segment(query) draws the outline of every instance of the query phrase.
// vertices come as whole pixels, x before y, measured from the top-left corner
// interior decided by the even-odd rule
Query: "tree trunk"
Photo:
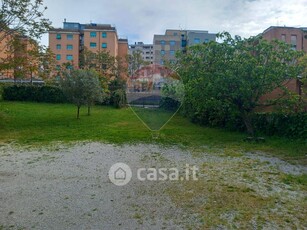
[[[88,114],[86,115],[90,116],[91,112],[91,106],[92,105],[88,104]]]
[[[247,132],[250,136],[255,137],[255,135],[254,128],[252,123],[251,114],[247,112],[243,112],[242,115],[243,121],[245,125]]]
[[[80,113],[80,106],[78,106],[77,109],[77,119],[79,119],[80,115],[79,117]]]

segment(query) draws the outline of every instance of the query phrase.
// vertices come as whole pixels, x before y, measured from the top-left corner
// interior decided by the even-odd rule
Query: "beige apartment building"
[[[109,52],[109,54],[115,57],[120,57],[125,58],[128,53],[128,40],[118,38],[117,32],[116,28],[108,24],[98,24],[94,23],[88,24],[84,24],[69,22],[65,20],[63,24],[63,28],[59,29],[51,29],[49,32],[49,46],[51,50],[55,55],[58,67],[66,63],[69,63],[76,68],[78,68],[80,64],[80,54],[86,49],[93,52],[99,52],[104,51]]]
[[[34,57],[30,56],[30,52],[37,48],[37,43],[25,36],[22,36],[16,33],[12,33],[4,38],[0,43],[0,62],[1,66],[0,71],[0,79],[9,79],[18,78],[29,79],[37,75],[37,70],[34,70],[34,67],[36,67],[37,61]],[[4,32],[0,32],[0,38],[2,33]],[[10,65],[7,64],[10,63]]]
[[[176,59],[176,52],[180,51],[185,52],[186,47],[210,42],[216,40],[216,34],[206,31],[202,30],[185,30],[167,29],[163,35],[154,35],[153,42],[153,51],[154,56],[153,59],[153,63],[163,65],[169,62],[174,62]]]

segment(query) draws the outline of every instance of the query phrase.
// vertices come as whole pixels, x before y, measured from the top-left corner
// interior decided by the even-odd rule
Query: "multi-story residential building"
[[[197,44],[207,43],[207,42],[216,40],[216,34],[208,33],[208,31],[196,30],[179,30],[167,29],[164,35],[154,35],[153,43],[154,49],[154,63],[162,65],[166,62],[172,62],[176,60],[175,56],[176,52],[181,50],[185,50],[186,46],[191,46]]]
[[[37,59],[31,54],[37,47],[37,43],[26,36],[21,35],[15,32],[4,37],[0,42],[0,65],[1,63],[0,72],[0,79],[9,79],[14,78],[15,80],[19,78],[26,79],[32,79],[33,75],[37,75],[38,68],[37,63]],[[4,33],[0,31],[0,38],[2,33]]]
[[[135,52],[140,52],[141,55],[144,62],[145,61],[149,63],[149,64],[153,64],[153,44],[145,44],[142,42],[135,42],[135,44],[129,45],[129,54],[131,55]]]
[[[71,22],[67,22],[64,19],[63,28],[59,29],[51,29],[49,32],[49,46],[52,52],[56,55],[56,59],[59,66],[65,63],[71,63],[74,67],[78,67],[80,63],[80,54],[86,49],[93,52],[97,52],[104,51],[109,52],[109,54],[115,57],[120,57],[125,58],[128,53],[128,40],[119,38],[118,37],[116,28],[108,24],[99,24],[93,23],[87,24],[83,24]]]
[[[300,51],[303,51],[307,53],[307,27],[303,27],[299,28],[295,27],[277,26],[271,26],[265,30],[262,34],[263,38],[270,41],[275,39],[286,42],[291,45],[292,49]],[[303,93],[302,86],[303,86],[299,78],[297,79],[290,79],[285,81],[283,85],[291,91],[297,93],[295,94],[301,95],[304,101],[305,105],[305,111],[307,111],[307,95]],[[262,97],[261,100],[274,99],[278,98],[283,97],[284,93],[280,88],[276,88],[276,89]],[[268,107],[261,109],[270,111],[273,108]],[[307,90],[305,85],[306,90]]]
[[[276,39],[283,41],[291,45],[293,49],[307,52],[307,27],[303,27],[299,28],[295,27],[288,27],[282,26],[284,27],[278,26],[272,26],[268,28],[262,33],[263,38],[267,40],[271,40]]]

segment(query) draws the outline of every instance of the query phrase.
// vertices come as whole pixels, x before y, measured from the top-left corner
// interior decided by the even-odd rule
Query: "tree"
[[[141,67],[145,65],[147,65],[151,62],[147,62],[143,60],[142,54],[143,53],[139,50],[136,51],[131,54],[128,54],[126,60],[127,58],[128,68],[128,74],[131,76]]]
[[[71,70],[63,72],[63,77],[60,83],[62,89],[65,95],[67,96],[68,100],[77,106],[77,120],[80,116],[80,109],[82,105],[88,105],[88,116],[90,113],[90,107],[95,100],[99,100],[101,96],[101,89],[98,78],[97,73],[91,70]]]
[[[300,64],[303,70],[302,73],[301,77],[302,87],[302,91],[303,99],[306,109],[307,107],[307,54],[305,54],[300,60]]]
[[[178,55],[177,70],[185,85],[185,108],[192,117],[208,118],[214,120],[224,118],[230,114],[234,114],[242,119],[248,133],[254,136],[254,129],[252,121],[252,116],[257,106],[261,105],[260,98],[265,94],[270,92],[275,88],[280,87],[287,91],[283,86],[284,81],[288,79],[295,78],[300,74],[300,69],[297,64],[297,60],[301,55],[301,53],[293,50],[287,44],[277,41],[268,42],[260,37],[253,37],[246,39],[242,39],[237,35],[234,39],[226,32],[218,35],[222,41],[221,43],[213,42],[188,48],[187,53]]]
[[[95,70],[99,74],[99,78],[102,89],[105,97],[110,99],[110,102],[115,105],[119,101],[119,104],[125,104],[125,89],[124,91],[125,85],[125,79],[127,76],[127,65],[125,60],[119,57],[114,57],[109,54],[109,52],[103,51],[93,52],[87,49],[85,49],[81,56],[80,67],[83,69],[91,70]],[[121,95],[120,97],[117,95]]]
[[[91,111],[91,107],[95,102],[96,101],[101,101],[102,99],[102,89],[99,80],[99,75],[96,71],[92,70],[88,70],[86,75],[85,76],[84,80],[85,84],[85,91],[86,101],[88,109],[88,115],[90,115]]]
[[[26,36],[33,39],[37,39],[41,37],[41,35],[47,32],[50,26],[51,22],[47,19],[43,17],[43,13],[48,8],[43,6],[43,0],[1,0],[0,17],[0,42],[6,38],[17,34]]]

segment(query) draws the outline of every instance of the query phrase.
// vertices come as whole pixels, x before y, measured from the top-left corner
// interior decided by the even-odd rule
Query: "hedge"
[[[3,89],[2,96],[3,100],[14,101],[29,101],[36,102],[57,103],[63,103],[67,102],[67,99],[60,88],[53,86],[44,86],[24,85],[11,85],[7,86],[4,86]]]
[[[290,138],[294,138],[307,139],[307,113],[295,113],[291,114],[273,113],[259,113],[255,115],[253,120],[256,130],[267,135],[273,135],[284,136]]]

